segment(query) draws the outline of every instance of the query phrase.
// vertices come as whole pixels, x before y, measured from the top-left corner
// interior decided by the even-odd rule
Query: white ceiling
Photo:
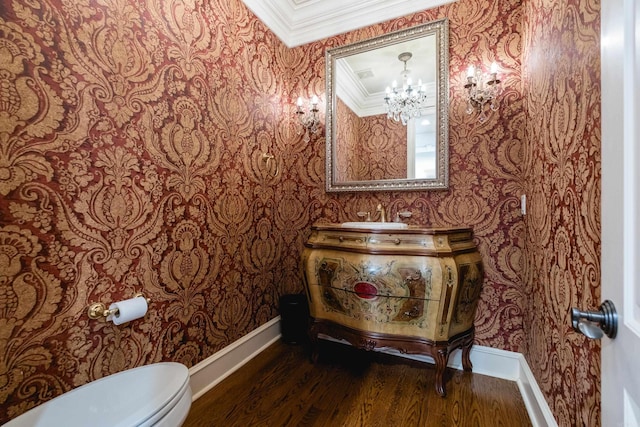
[[[456,0],[242,0],[245,4],[266,26],[270,28],[283,43],[289,47],[294,47],[370,25],[449,3]]]
[[[412,78],[414,88],[418,89],[418,82],[422,81],[429,93],[435,108],[435,94],[437,70],[436,60],[437,56],[436,37],[431,35],[351,55],[346,56],[335,61],[336,71],[336,95],[356,114],[361,117],[386,113],[384,101],[386,89],[395,79],[400,89],[403,84],[404,64],[398,59],[398,55],[403,52],[408,52],[413,55],[407,64],[407,75]]]

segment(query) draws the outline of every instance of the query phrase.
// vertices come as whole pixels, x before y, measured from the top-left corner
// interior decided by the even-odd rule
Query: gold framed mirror
[[[326,84],[327,100],[326,123],[326,191],[333,192],[427,190],[448,188],[448,88],[449,66],[448,43],[448,19],[442,19],[351,44],[330,49],[326,53]]]

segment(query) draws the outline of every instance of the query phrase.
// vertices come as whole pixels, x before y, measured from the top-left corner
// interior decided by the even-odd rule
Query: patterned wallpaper
[[[7,0],[0,7],[0,423],[83,383],[129,368],[168,359],[192,366],[276,316],[279,295],[301,291],[299,257],[311,223],[356,220],[356,213],[384,203],[388,211],[411,210],[413,224],[473,227],[485,265],[486,278],[476,321],[478,344],[526,353],[552,407],[565,426],[576,420],[599,419],[599,390],[581,359],[596,359],[594,345],[571,335],[566,327],[566,307],[597,299],[599,228],[594,206],[599,203],[599,130],[596,101],[597,81],[595,48],[579,49],[592,43],[598,16],[592,4],[547,6],[539,2],[464,0],[289,50],[237,0]],[[444,17],[450,19],[450,190],[426,192],[327,194],[324,190],[324,137],[316,136],[306,145],[295,131],[294,99],[316,94],[324,101],[324,50]],[[469,63],[486,65],[498,61],[506,88],[499,112],[482,124],[466,113],[461,89]],[[109,302],[132,297],[138,291],[153,299],[146,318],[119,326],[87,319],[86,310],[91,302]],[[532,201],[532,213],[524,222],[519,213],[519,195],[526,189]],[[282,172],[274,178],[265,167],[261,154],[273,153]],[[527,105],[523,104],[521,60],[526,57]],[[556,52],[556,61],[534,61],[548,51]],[[573,392],[561,381],[579,381]]]
[[[363,117],[359,117],[341,100],[337,98],[335,115],[337,123],[336,130],[336,145],[337,149],[336,174],[337,181],[349,181],[395,179],[407,178],[407,151],[406,144],[397,143],[401,141],[406,141],[407,127],[396,121],[388,120],[385,114]]]
[[[407,127],[396,121],[387,119],[386,114],[360,118],[358,132],[360,143],[360,160],[362,164],[362,179],[366,180],[371,179],[375,180],[386,179],[401,179],[407,177],[407,149],[406,144],[398,143],[400,141],[406,141]]]
[[[0,423],[78,385],[128,368],[164,360],[174,360],[192,366],[276,316],[278,295],[298,288],[297,247],[310,220],[304,211],[310,202],[304,195],[287,204],[300,180],[296,174],[276,182],[260,159],[263,152],[278,152],[291,143],[282,110],[289,101],[284,75],[299,62],[238,1],[126,0],[12,0],[0,4],[0,336]],[[147,318],[120,326],[88,319],[86,310],[92,301],[108,303],[132,297],[140,291],[152,300]]]
[[[529,212],[526,218],[526,236],[523,278],[527,284],[529,305],[525,325],[529,338],[527,359],[560,426],[600,426],[600,346],[598,341],[589,340],[571,329],[570,311],[572,307],[597,308],[600,304],[600,187],[601,175],[600,152],[601,143],[600,110],[600,0],[564,0],[551,3],[537,0],[524,1],[525,16],[531,17],[525,25],[523,75],[526,104],[527,145],[523,165]]]
[[[335,176],[337,181],[355,181],[359,179],[360,163],[360,157],[361,151],[359,145],[360,141],[358,136],[359,122],[359,118],[340,98],[336,98],[336,111],[334,115],[336,122],[336,140],[341,142],[334,145],[336,151],[335,168]]]

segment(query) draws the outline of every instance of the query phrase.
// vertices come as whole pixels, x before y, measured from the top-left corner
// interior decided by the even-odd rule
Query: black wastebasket
[[[309,316],[307,300],[305,294],[288,294],[280,297],[279,303],[280,307],[281,323],[281,331],[282,339],[285,343],[294,344],[300,344],[307,339],[307,329],[309,320]]]

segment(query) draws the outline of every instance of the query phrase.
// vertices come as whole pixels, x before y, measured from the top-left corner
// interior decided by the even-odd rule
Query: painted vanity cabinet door
[[[388,255],[367,256],[345,252],[327,250],[311,254],[307,261],[308,269],[315,273],[315,277],[308,280],[310,297],[313,302],[310,306],[310,312],[313,318],[330,320],[350,327],[379,333],[426,336],[437,320],[437,316],[441,287],[433,287],[432,275],[441,275],[441,266],[437,259],[432,260],[422,257],[408,257],[400,258]]]
[[[445,363],[451,349],[466,346],[467,364],[469,368],[468,353],[473,337],[473,320],[482,285],[483,273],[481,258],[473,243],[471,229],[409,229],[383,233],[344,229],[333,226],[314,226],[314,232],[307,243],[303,256],[303,268],[312,324],[310,331],[312,343],[317,341],[319,333],[350,341],[353,345],[369,349],[392,346],[404,353],[444,354]],[[444,395],[444,385],[440,384],[439,392]]]

